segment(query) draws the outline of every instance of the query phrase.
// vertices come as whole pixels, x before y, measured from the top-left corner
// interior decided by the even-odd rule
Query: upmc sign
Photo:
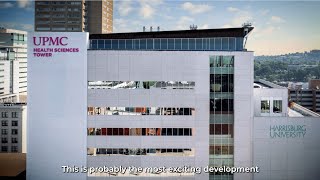
[[[68,36],[33,36],[32,39],[34,48],[32,49],[33,53],[33,57],[51,57],[58,53],[77,53],[80,51],[79,48],[73,46],[69,44],[70,39],[72,41]]]
[[[32,32],[28,34],[28,112],[27,133],[28,138],[27,155],[27,180],[86,180],[86,173],[63,173],[61,167],[66,165],[79,167],[86,166],[86,145],[87,111],[87,55],[88,33],[80,32]],[[59,150],[53,152],[58,146]]]
[[[65,46],[69,44],[65,41],[69,38],[67,37],[33,37],[33,44],[36,46],[41,46],[39,45],[46,46],[44,45],[55,46]]]

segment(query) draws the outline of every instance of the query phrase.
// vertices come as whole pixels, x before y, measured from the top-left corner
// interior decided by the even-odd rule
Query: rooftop
[[[232,28],[210,29],[188,30],[167,31],[163,31],[141,32],[135,32],[121,33],[99,34],[91,34],[88,39],[137,39],[158,38],[200,38],[221,37],[244,37],[253,30],[253,27],[242,27],[240,28]],[[247,28],[247,33],[246,31]]]
[[[8,29],[1,27],[0,28],[0,33],[11,33],[24,34],[28,34],[26,33],[28,32],[19,30],[13,29]]]
[[[289,117],[305,117],[303,116],[312,117],[318,117],[319,119],[320,115],[320,114],[314,112],[296,103],[292,102],[290,102],[288,110],[290,111],[288,113]]]
[[[281,86],[278,85],[268,81],[260,79],[256,80],[254,82],[254,88],[262,88],[277,89],[286,89],[285,87]]]

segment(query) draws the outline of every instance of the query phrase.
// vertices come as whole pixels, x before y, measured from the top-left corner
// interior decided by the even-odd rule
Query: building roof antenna
[[[248,22],[246,22],[242,24],[242,26],[244,29],[244,43],[243,47],[245,48],[247,41],[247,36],[248,38],[247,34],[248,35],[250,31],[248,30],[252,27],[252,23]]]
[[[191,26],[190,24],[190,30],[197,30],[197,25],[192,24]]]

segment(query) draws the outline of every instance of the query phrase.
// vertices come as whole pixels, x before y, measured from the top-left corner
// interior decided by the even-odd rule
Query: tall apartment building
[[[85,0],[81,0],[79,1],[35,1],[35,21],[34,25],[35,31],[55,31],[59,32],[68,31],[80,32],[85,31],[85,17],[86,13],[85,6]]]
[[[32,69],[29,80],[28,128],[42,131],[28,131],[27,179],[90,179],[114,178],[129,179],[133,178],[144,179],[233,179],[237,180],[268,179],[279,177],[295,178],[304,176],[308,179],[314,179],[316,163],[320,160],[316,153],[320,148],[317,142],[320,133],[312,129],[320,126],[319,117],[304,119],[303,115],[288,110],[287,89],[281,89],[269,83],[257,82],[254,86],[262,87],[253,89],[253,52],[246,50],[243,45],[253,27],[236,28],[151,32],[121,33],[111,34],[94,34],[88,37],[88,33],[31,33],[28,41],[30,48],[28,54],[32,59],[29,64]],[[247,167],[251,169],[257,165],[261,168],[259,173],[233,173],[228,172],[206,173],[199,173],[199,169],[207,166],[216,167]],[[90,167],[141,167],[144,171],[108,172],[93,171],[85,173],[74,173],[77,167]],[[61,47],[47,44],[36,46],[31,39],[39,40],[47,36],[60,40],[67,46]],[[182,167],[187,169],[183,172],[162,172],[161,167]],[[292,160],[283,157],[299,157],[298,161],[303,162],[303,168],[294,172],[299,165],[291,165]],[[301,117],[296,120],[289,118],[290,113]],[[303,161],[302,154],[297,154],[300,150],[307,157],[308,161]],[[305,138],[309,148],[303,149]],[[43,49],[37,53],[33,51],[38,48]],[[311,174],[302,174],[305,170]],[[43,106],[43,101],[50,102]],[[291,125],[288,128],[281,125]]]
[[[91,34],[99,34],[112,33],[113,31],[113,0],[102,0],[100,1],[87,1],[87,16],[88,32]]]
[[[108,33],[112,32],[113,18],[113,0],[87,1],[82,0],[76,1],[40,1],[36,0],[35,3],[35,23],[34,30],[40,32],[40,31],[47,32],[77,32]]]
[[[298,104],[310,110],[315,112],[320,113],[320,80],[314,79],[313,80],[309,80],[308,86],[309,87],[305,89],[300,86],[290,87],[289,88],[289,99]]]
[[[27,42],[26,44],[27,38],[27,32],[18,30],[0,28],[0,102],[8,102],[25,101],[27,92]]]
[[[0,115],[1,127],[0,125],[1,132],[0,137],[1,135],[1,140],[0,145],[1,149],[0,153],[11,153],[9,152],[16,153],[14,152],[21,153],[26,153],[26,145],[27,147],[26,138],[27,122],[26,117],[26,113],[27,109],[26,104],[22,103],[3,103],[5,104],[0,104],[0,109],[1,117]]]

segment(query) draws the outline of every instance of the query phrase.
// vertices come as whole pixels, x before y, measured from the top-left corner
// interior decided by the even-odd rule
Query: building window
[[[2,126],[8,126],[8,121],[6,120],[2,120],[1,123]]]
[[[178,155],[187,156],[194,156],[195,149],[182,149],[172,148],[174,149],[168,148],[163,149],[145,148],[87,148],[87,155],[92,156],[117,155],[117,156],[121,155],[138,156],[142,155],[147,156],[180,156]]]
[[[18,126],[18,121],[12,121],[12,126]]]
[[[163,89],[194,89],[195,87],[195,82],[193,81],[88,81],[88,89],[156,89],[154,88]]]
[[[270,101],[268,100],[262,100],[261,103],[261,113],[270,113]]]
[[[209,151],[211,156],[212,155],[232,155],[234,154],[234,150],[233,146],[221,145],[223,146],[217,145],[215,146],[210,146]]]
[[[282,100],[274,100],[273,103],[273,113],[282,113]]]
[[[234,67],[234,56],[210,56],[210,67]]]
[[[12,114],[12,118],[18,118],[18,114],[19,113],[15,112],[10,113]]]
[[[7,135],[8,133],[8,129],[2,129],[1,132],[2,135]]]
[[[8,152],[8,147],[6,146],[1,146],[1,152]]]
[[[11,146],[11,152],[18,152],[18,147],[16,146]]]
[[[214,99],[210,99],[210,113],[213,114],[233,114],[233,99],[224,99],[216,98]]]
[[[2,143],[8,143],[8,139],[6,137],[2,137],[1,140]]]
[[[12,143],[18,143],[18,142],[17,138],[14,137],[10,140],[12,140]]]
[[[18,129],[12,129],[11,133],[12,132],[11,134],[13,135],[17,135],[18,133]]]
[[[36,30],[41,31],[51,30],[50,29],[50,27],[37,27]]]
[[[88,115],[167,115],[178,115],[183,116],[181,115],[188,116],[195,115],[195,109],[193,108],[170,107],[169,107],[88,107]]]
[[[56,28],[52,28],[52,30],[57,31],[65,31],[67,29],[64,27],[58,27]]]
[[[233,74],[210,74],[210,92],[233,92],[234,90],[233,86],[234,78]]]
[[[233,138],[233,124],[210,124],[210,135],[224,135],[224,136],[229,138]]]
[[[87,131],[87,135],[92,136],[92,135],[105,136],[193,136],[193,129],[191,128],[88,128]]]
[[[175,39],[171,38],[153,39],[135,39],[134,41],[134,45],[131,49],[140,49],[144,50],[147,49],[152,50],[150,49],[159,50],[242,50],[242,48],[236,49],[236,43],[235,38],[230,38],[226,37],[224,38],[189,38]],[[117,46],[118,40],[109,40],[115,43],[115,45],[110,49],[127,49],[125,48],[126,46],[127,40],[122,40],[124,44],[122,45],[124,46]],[[96,46],[91,46],[91,48],[96,49],[102,49]],[[94,43],[93,42],[98,40],[92,39],[94,40],[90,40],[92,45]],[[106,45],[104,49],[108,49]],[[106,18],[102,18],[105,20],[106,22]],[[130,41],[130,46],[132,46]],[[73,9],[69,9],[69,11],[71,10]],[[240,41],[237,43],[241,43]]]
[[[4,118],[8,118],[8,113],[6,112],[1,112],[1,117]]]

